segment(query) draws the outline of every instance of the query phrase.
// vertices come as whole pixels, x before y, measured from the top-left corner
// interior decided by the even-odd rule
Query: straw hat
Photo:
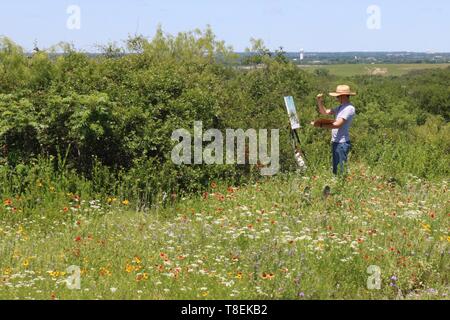
[[[353,92],[352,93],[350,87],[347,85],[338,85],[336,89],[336,92],[332,92],[328,94],[331,96],[336,97],[344,95],[353,96],[354,96],[357,94]]]

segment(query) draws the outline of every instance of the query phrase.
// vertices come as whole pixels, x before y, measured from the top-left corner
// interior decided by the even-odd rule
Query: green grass
[[[105,198],[84,194],[80,197],[48,186],[51,182],[41,185],[44,201],[31,208],[21,206],[22,198],[4,199],[0,213],[3,222],[0,228],[0,299],[281,299],[420,299],[448,299],[448,275],[449,213],[448,180],[424,181],[406,174],[402,181],[391,181],[380,173],[360,164],[353,164],[351,175],[344,181],[333,180],[326,169],[318,176],[284,175],[267,179],[257,184],[233,188],[224,185],[214,186],[209,193],[184,199],[167,207],[157,206],[146,212],[136,211],[126,199]],[[69,290],[66,285],[67,268],[72,265],[79,266],[81,271],[81,290]],[[368,269],[372,264],[380,268],[381,290],[367,289]],[[332,195],[324,201],[321,191],[326,184],[331,185]]]
[[[339,64],[335,65],[309,66],[300,66],[308,71],[312,72],[317,69],[322,68],[329,70],[331,74],[344,77],[348,76],[367,75],[376,74],[384,76],[400,76],[408,73],[415,70],[420,70],[440,68],[446,68],[450,66],[450,64]]]

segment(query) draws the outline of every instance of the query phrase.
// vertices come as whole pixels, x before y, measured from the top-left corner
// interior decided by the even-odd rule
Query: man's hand
[[[318,106],[318,110],[320,114],[325,115],[332,115],[333,113],[334,112],[330,109],[326,109],[324,105],[324,100],[323,96],[325,96],[321,93],[317,95],[316,98]]]
[[[323,94],[321,93],[317,95],[316,98],[319,105],[323,104]]]
[[[325,115],[327,114],[327,111],[324,105],[324,101],[323,94],[321,93],[316,96],[316,97],[318,108],[319,113]]]
[[[311,123],[310,124],[314,127],[320,127],[320,123],[317,121],[311,121]]]
[[[322,128],[323,127],[323,123],[320,119],[318,120],[312,121],[311,124],[313,127],[319,128]]]

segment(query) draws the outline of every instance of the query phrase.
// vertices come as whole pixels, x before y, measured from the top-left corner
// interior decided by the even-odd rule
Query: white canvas
[[[300,124],[298,118],[295,105],[294,100],[292,96],[286,96],[288,97],[284,97],[285,103],[288,113],[290,119],[291,127],[293,130],[298,129],[300,128]]]

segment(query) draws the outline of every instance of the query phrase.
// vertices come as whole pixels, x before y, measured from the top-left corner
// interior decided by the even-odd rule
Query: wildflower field
[[[349,77],[304,71],[287,59],[282,49],[271,53],[262,42],[252,39],[248,57],[241,59],[222,41],[218,41],[210,28],[168,36],[160,27],[152,40],[139,35],[126,40],[124,48],[109,44],[99,55],[89,55],[63,43],[57,49],[39,50],[29,54],[9,39],[0,37],[0,299],[449,299],[449,264],[450,90],[450,67],[422,70],[396,77],[368,75]],[[260,175],[261,164],[175,165],[170,156],[176,142],[170,136],[181,127],[192,133],[196,121],[201,121],[205,129],[215,128],[221,132],[231,129],[279,130],[279,174],[268,178]],[[331,176],[330,132],[306,125],[318,117],[316,95],[334,90],[339,83],[347,83],[359,94],[351,99],[357,111],[351,130],[350,174],[339,181]],[[302,127],[298,131],[309,170],[297,173],[284,97],[293,96]],[[325,105],[332,108],[337,102],[326,96]],[[328,184],[332,193],[326,198],[321,192]]]
[[[342,299],[449,299],[449,213],[448,180],[424,181],[410,175],[403,181],[392,181],[359,163],[345,181],[335,181],[327,174],[312,176],[289,174],[238,187],[212,183],[208,191],[198,196],[180,199],[171,205],[138,212],[127,199],[98,198],[68,193],[51,187],[51,180],[38,187],[48,190],[52,200],[45,199],[31,211],[22,205],[27,201],[22,198],[4,199],[0,212],[2,216],[15,216],[0,226],[0,299]],[[79,266],[81,279],[79,289],[68,289],[68,266]],[[381,285],[380,289],[368,289],[369,266],[379,266]],[[322,186],[329,184],[333,193],[325,200],[322,195]]]

